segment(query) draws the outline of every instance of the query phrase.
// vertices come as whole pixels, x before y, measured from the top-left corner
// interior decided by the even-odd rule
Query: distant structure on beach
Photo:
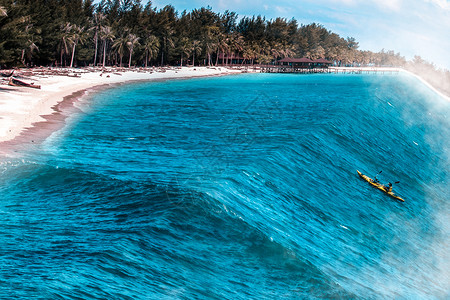
[[[304,57],[300,58],[295,58],[285,57],[285,58],[278,60],[272,65],[267,65],[262,67],[261,71],[269,73],[327,73],[328,69],[332,62],[323,58],[312,60],[308,58]]]
[[[315,68],[328,68],[332,63],[332,62],[323,58],[318,59],[316,60],[312,60],[308,58],[305,57],[301,58],[291,58],[287,57],[280,60],[278,60],[276,64],[282,66],[288,66],[296,68],[310,69]]]

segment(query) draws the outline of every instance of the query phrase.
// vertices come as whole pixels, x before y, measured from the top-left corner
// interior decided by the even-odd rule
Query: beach
[[[48,122],[53,123],[55,118],[54,114],[61,109],[57,106],[65,100],[72,103],[78,98],[86,94],[87,90],[93,89],[106,88],[111,85],[127,83],[137,81],[145,81],[188,78],[211,76],[217,76],[241,73],[241,69],[234,69],[219,67],[174,67],[170,68],[156,68],[126,69],[122,68],[82,69],[58,69],[52,68],[24,69],[16,70],[14,75],[22,81],[28,83],[33,83],[40,86],[40,89],[20,86],[8,86],[8,79],[4,78],[0,87],[0,145],[20,138],[25,133],[33,129],[36,124]]]

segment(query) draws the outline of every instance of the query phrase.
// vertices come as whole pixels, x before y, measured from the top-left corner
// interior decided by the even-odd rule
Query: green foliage
[[[268,20],[263,16],[244,17],[239,20],[235,12],[226,11],[222,14],[214,12],[211,7],[204,7],[179,14],[174,7],[169,5],[158,10],[152,7],[151,0],[144,7],[140,0],[103,0],[95,4],[93,0],[0,0],[0,67],[44,65],[80,66],[93,65],[122,65],[124,57],[128,58],[128,66],[136,65],[161,64],[179,65],[187,63],[209,65],[240,63],[261,63],[266,64],[285,57],[293,57],[326,58],[340,65],[355,64],[396,65],[405,65],[405,59],[392,51],[382,51],[378,53],[358,50],[359,44],[353,37],[343,38],[318,24],[299,25],[295,19],[276,18]]]

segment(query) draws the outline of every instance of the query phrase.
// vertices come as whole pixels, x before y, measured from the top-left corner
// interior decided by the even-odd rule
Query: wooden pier
[[[326,73],[343,74],[393,74],[401,72],[399,68],[385,67],[340,67],[318,68],[308,68],[296,67],[281,65],[260,65],[259,69],[261,73],[285,73],[308,74]]]
[[[263,65],[265,66],[260,66],[260,72],[263,73],[293,73],[304,74],[323,73],[330,73],[330,69],[326,68],[307,68],[297,67],[278,65]]]
[[[329,67],[330,73],[335,73],[335,74],[339,73],[348,74],[395,74],[400,72],[400,68],[390,67]]]

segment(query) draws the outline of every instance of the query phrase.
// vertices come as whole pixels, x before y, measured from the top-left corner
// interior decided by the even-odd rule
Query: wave
[[[23,228],[14,227],[3,251],[9,254],[5,259],[26,260],[40,258],[20,276],[9,275],[9,285],[16,285],[15,296],[72,297],[143,297],[147,293],[164,296],[176,295],[177,285],[189,282],[189,291],[182,291],[183,297],[195,296],[247,298],[253,290],[265,291],[260,296],[265,297],[281,293],[288,297],[296,297],[306,293],[320,297],[351,296],[300,253],[267,235],[259,228],[240,217],[220,199],[215,199],[208,193],[183,187],[178,182],[160,183],[122,180],[76,168],[59,168],[49,165],[23,163],[6,172],[9,187],[15,189],[13,181],[20,185],[22,192],[18,195],[2,190],[8,202],[3,204],[14,210]],[[22,288],[16,288],[24,277],[29,280]],[[25,230],[25,240],[13,234]],[[101,288],[103,286],[123,286],[119,289]],[[237,282],[236,288],[230,289],[229,284]],[[39,284],[40,288],[34,292],[31,287]]]

